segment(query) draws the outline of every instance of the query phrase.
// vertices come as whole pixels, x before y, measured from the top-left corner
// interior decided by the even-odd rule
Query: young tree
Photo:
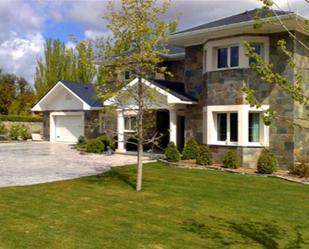
[[[286,119],[286,117],[278,115],[274,110],[270,109],[264,111],[264,120],[265,124],[270,125],[273,119],[280,119],[281,121],[285,121],[293,125],[301,127],[303,123],[309,123],[309,93],[305,86],[309,79],[308,76],[300,66],[301,62],[299,59],[294,56],[293,52],[288,49],[286,39],[280,39],[277,44],[277,49],[287,57],[288,65],[292,70],[293,74],[292,80],[285,76],[275,71],[272,63],[266,63],[261,55],[256,52],[254,47],[252,47],[250,43],[245,42],[245,46],[247,50],[247,55],[253,61],[249,66],[258,73],[263,81],[269,84],[278,86],[284,93],[289,95],[293,101],[299,105],[303,106],[303,115],[300,117],[295,117],[296,122]],[[275,16],[275,21],[267,21],[270,23],[274,22],[279,23],[287,33],[289,37],[294,41],[297,46],[301,47],[308,55],[309,49],[309,44],[299,39],[295,33],[289,30],[286,25],[284,20],[280,18],[273,9],[274,7],[279,8],[275,1],[269,0],[257,0],[262,2],[264,10],[268,11],[269,16]],[[246,99],[249,104],[258,108],[262,105],[256,98],[254,90],[247,86],[241,90],[246,94]],[[295,20],[302,31],[309,35],[309,20],[305,19],[304,21],[299,20]],[[257,29],[263,26],[264,22],[261,22],[260,11],[257,11],[255,18],[257,23],[253,26]]]
[[[143,150],[143,145],[145,142],[144,117],[148,110],[150,105],[154,104],[155,98],[154,92],[143,84],[143,80],[152,77],[157,73],[168,73],[166,68],[159,65],[162,60],[161,55],[167,53],[164,45],[167,43],[169,33],[175,29],[176,21],[165,22],[160,19],[168,10],[170,2],[165,0],[161,5],[157,5],[157,1],[153,0],[122,0],[120,8],[116,10],[115,2],[111,1],[108,8],[109,12],[106,17],[108,24],[108,28],[112,31],[112,36],[101,44],[99,41],[100,46],[102,65],[100,69],[100,88],[104,89],[100,96],[105,99],[117,94],[118,105],[130,105],[126,101],[131,98],[138,108],[134,109],[137,119],[137,152],[138,162],[137,169],[136,190],[140,191],[142,186]],[[120,76],[126,72],[130,72],[130,81],[137,77],[137,83],[135,87],[125,87],[129,81]],[[109,82],[113,81],[112,88]],[[120,91],[124,86],[126,90]]]

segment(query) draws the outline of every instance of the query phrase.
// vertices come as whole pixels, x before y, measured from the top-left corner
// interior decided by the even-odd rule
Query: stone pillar
[[[169,110],[170,124],[170,128],[169,126],[170,132],[170,142],[174,142],[177,147],[177,113],[175,109],[171,109]]]
[[[117,125],[118,143],[118,149],[117,147],[116,152],[126,152],[125,146],[124,135],[124,117],[123,112],[124,111],[120,110],[118,111],[117,112]]]

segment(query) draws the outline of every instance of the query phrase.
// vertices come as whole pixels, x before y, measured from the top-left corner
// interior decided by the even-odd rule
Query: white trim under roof
[[[142,83],[147,86],[153,89],[154,89],[162,95],[167,97],[167,103],[170,104],[196,104],[196,101],[184,101],[177,97],[171,93],[159,87],[147,80],[143,79],[142,78]],[[127,91],[125,90],[129,87],[132,87],[138,83],[138,78],[136,78],[130,82],[127,86],[123,87],[120,91]],[[104,102],[104,105],[110,106],[115,104],[115,97],[112,97]]]
[[[226,37],[234,35],[243,34],[263,34],[281,32],[286,30],[280,25],[276,16],[261,19],[261,22],[263,22],[263,26],[258,29],[254,29],[253,26],[256,22],[255,20],[246,21],[242,22],[219,26],[217,27],[207,28],[196,30],[173,34],[169,36],[169,44],[177,46],[181,46],[186,47],[196,45],[204,44],[207,40]],[[286,27],[290,30],[296,30],[302,33],[306,32],[302,29],[301,29],[298,22],[305,22],[306,18],[294,13],[279,16],[280,19],[285,22]]]
[[[60,86],[67,90],[68,91],[75,97],[80,101],[82,102],[83,106],[82,110],[100,110],[103,108],[101,107],[92,107],[82,99],[75,93],[73,91],[60,81],[55,84],[55,85],[52,89],[48,91],[46,95],[44,95],[41,99],[31,110],[35,112],[38,111],[49,111],[49,110],[42,107],[42,105],[47,98],[51,95],[53,91]],[[50,111],[52,111],[51,109]]]

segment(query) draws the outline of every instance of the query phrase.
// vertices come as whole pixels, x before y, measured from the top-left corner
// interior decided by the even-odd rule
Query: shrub
[[[19,135],[22,140],[28,140],[26,139],[30,138],[30,136],[28,128],[24,126],[20,126],[22,127],[19,127]]]
[[[195,139],[194,138],[190,138],[186,144],[183,150],[182,157],[182,159],[187,160],[193,159],[197,159],[197,158],[199,154],[199,146]]]
[[[308,164],[302,163],[299,163],[295,164],[292,168],[291,166],[290,173],[291,174],[301,177],[308,178],[309,178],[309,164],[307,163]]]
[[[270,150],[266,149],[263,149],[258,159],[257,166],[257,171],[262,174],[270,174],[277,170],[278,166],[278,161]]]
[[[10,138],[13,140],[17,140],[19,136],[19,132],[20,126],[18,125],[13,125],[10,127],[9,134]]]
[[[174,143],[175,142],[170,142],[167,147],[165,151],[165,159],[170,162],[176,162],[180,160],[180,154]]]
[[[4,121],[19,122],[42,122],[43,120],[43,118],[38,116],[28,116],[12,115],[0,115],[0,121]]]
[[[309,178],[309,157],[307,156],[308,157],[300,156],[302,157],[297,157],[297,161],[298,161],[294,166],[290,168],[290,173],[297,176],[302,177]]]
[[[88,143],[87,142],[86,138],[83,136],[79,136],[78,140],[78,144],[80,145]]]
[[[208,146],[206,145],[200,145],[199,154],[197,158],[196,163],[200,165],[211,165],[212,163],[212,157],[211,152]]]
[[[0,121],[0,135],[5,135],[7,132],[7,130],[4,124]]]
[[[236,151],[232,150],[226,153],[223,159],[223,167],[226,168],[236,169],[237,168],[240,166],[240,159]]]
[[[113,150],[115,146],[114,147],[114,143],[113,139],[108,136],[109,135],[104,134],[99,136],[95,139],[101,140],[100,141],[104,144],[106,151],[108,147]]]
[[[99,153],[99,154],[103,152],[104,150],[104,145],[101,140],[96,139],[92,139],[87,142],[86,151],[90,153]]]

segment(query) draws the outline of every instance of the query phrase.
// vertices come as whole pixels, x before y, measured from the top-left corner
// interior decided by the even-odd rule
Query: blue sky
[[[25,78],[32,84],[35,72],[36,60],[43,55],[44,43],[46,38],[60,39],[68,44],[68,46],[73,46],[68,35],[73,35],[76,39],[93,38],[99,36],[106,36],[108,31],[102,18],[106,12],[106,6],[107,0],[0,0],[0,68],[7,72],[14,73]],[[179,29],[182,29],[197,25],[254,8],[261,6],[258,0],[172,0],[171,8],[165,18],[173,18],[180,14],[179,21]],[[274,0],[278,8],[295,11],[307,17],[309,16],[309,4],[304,0]]]

